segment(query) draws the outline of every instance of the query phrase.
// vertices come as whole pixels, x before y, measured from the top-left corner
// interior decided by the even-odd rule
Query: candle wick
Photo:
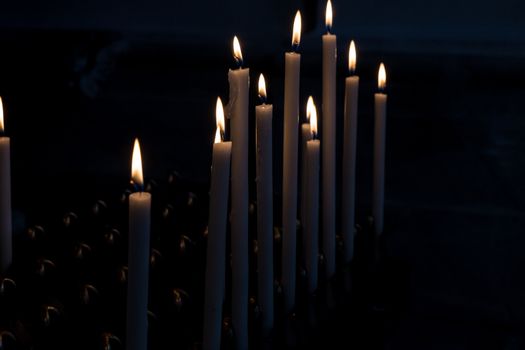
[[[295,53],[297,53],[299,47],[299,43],[293,43],[292,46],[292,51]]]
[[[137,183],[135,183],[132,179],[131,184],[133,188],[134,192],[143,192],[144,186]]]
[[[258,96],[260,100],[260,101],[264,106],[266,103],[266,97],[260,94]]]

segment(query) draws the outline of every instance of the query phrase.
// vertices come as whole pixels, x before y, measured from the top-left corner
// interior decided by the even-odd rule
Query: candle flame
[[[292,46],[296,51],[300,43],[301,35],[301,15],[300,11],[297,11],[294,21],[293,26]]]
[[[386,85],[386,71],[385,67],[383,63],[381,63],[380,66],[378,74],[378,86],[379,90],[383,91],[385,89]]]
[[[310,96],[307,103],[307,119],[309,119],[310,123],[310,128],[312,135],[313,138],[315,138],[317,134],[317,112],[316,107],[314,103],[313,98],[314,97]]]
[[[132,156],[132,168],[131,179],[132,183],[138,186],[143,187],[144,183],[143,178],[143,174],[141,154],[138,138],[135,138]]]
[[[222,141],[221,132],[219,127],[217,127],[216,130],[214,143],[221,143]]]
[[[326,7],[325,20],[325,24],[328,32],[330,33],[330,32],[332,28],[332,20],[333,14],[331,0],[328,0]]]
[[[266,83],[263,74],[260,74],[260,76],[258,82],[258,92],[259,96],[263,102],[263,103],[265,102],[267,97],[266,88]]]
[[[4,117],[3,104],[1,96],[0,99],[0,132],[3,132],[4,130]]]
[[[233,43],[233,54],[236,61],[239,67],[241,67],[243,63],[243,58],[241,49],[239,41],[237,37],[238,36],[234,36]]]
[[[356,49],[354,41],[352,40],[350,44],[349,53],[349,68],[350,74],[351,74],[355,73],[356,67]]]
[[[307,121],[309,121],[311,112],[314,107],[315,109],[315,107],[312,95],[311,97],[310,95],[307,101],[307,112],[306,117]]]
[[[225,129],[225,125],[224,110],[222,101],[219,96],[217,99],[216,106],[216,124],[217,130],[215,140],[216,143],[222,141],[222,134],[224,133]],[[217,140],[217,132],[219,136],[218,141]]]

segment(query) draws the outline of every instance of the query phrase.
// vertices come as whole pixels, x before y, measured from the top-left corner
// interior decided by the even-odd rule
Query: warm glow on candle
[[[381,63],[380,66],[378,74],[378,87],[380,91],[383,91],[385,89],[386,85],[386,72],[385,67],[383,63]]]
[[[301,35],[301,16],[300,11],[297,11],[294,21],[293,28],[292,45],[295,51],[297,49],[300,43]]]
[[[266,83],[263,74],[260,74],[260,76],[258,82],[258,94],[264,104],[265,102],[267,97],[266,90]]]
[[[3,104],[1,96],[0,99],[0,132],[3,132],[4,130],[4,119]]]
[[[224,133],[225,129],[225,125],[224,110],[222,102],[222,101],[219,96],[217,99],[216,106],[216,123],[217,129],[215,137],[215,143],[221,142],[222,140],[222,134]]]
[[[243,62],[243,58],[241,49],[239,41],[237,37],[235,36],[234,35],[233,44],[233,54],[236,61],[240,68],[241,65],[242,67]]]
[[[307,119],[309,119],[310,123],[310,127],[313,139],[314,138],[315,138],[317,134],[317,113],[315,105],[312,96],[310,96],[307,103]]]
[[[138,186],[142,187],[144,183],[143,178],[143,173],[141,156],[140,145],[138,140],[136,137],[134,144],[133,152],[132,157],[132,171],[131,175],[132,183]]]
[[[325,20],[326,28],[329,33],[330,33],[332,26],[332,17],[333,17],[331,0],[328,0],[326,7]]]
[[[354,74],[356,69],[356,49],[354,41],[352,40],[350,45],[349,52],[349,68],[350,74]]]

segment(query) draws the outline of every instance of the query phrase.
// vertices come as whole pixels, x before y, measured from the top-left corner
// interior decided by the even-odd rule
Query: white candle
[[[301,181],[300,214],[300,222],[304,229],[304,223],[306,219],[306,194],[307,190],[306,183],[306,142],[312,139],[311,132],[310,124],[308,120],[301,125]]]
[[[319,140],[314,139],[317,134],[317,115],[316,108],[311,97],[309,98],[307,108],[307,113],[309,116],[311,128],[311,140],[306,142],[306,187],[307,191],[305,194],[306,199],[305,212],[305,222],[304,227],[305,267],[307,272],[308,288],[309,295],[317,289],[318,277],[318,254],[319,250],[318,246],[319,234],[319,190],[320,144]]]
[[[258,268],[258,288],[259,304],[261,312],[261,323],[263,336],[267,337],[273,327],[274,314],[273,289],[273,189],[272,142],[272,120],[273,106],[266,104],[266,85],[262,73],[259,79],[259,95],[262,101],[261,105],[256,106],[256,165],[257,179],[256,183],[257,187],[257,228],[258,250],[257,260]]]
[[[224,115],[222,102],[218,97],[216,109],[217,128],[213,148],[211,176],[207,253],[206,270],[203,345],[203,350],[219,350],[221,342],[222,314],[225,286],[226,246],[226,235],[228,200],[230,173],[230,165],[232,142],[222,142],[221,132],[224,133]]]
[[[135,139],[132,160],[132,182],[142,190],[129,196],[129,235],[128,268],[127,313],[126,346],[128,350],[147,350],[147,345],[148,322],[147,318],[148,298],[148,285],[150,244],[151,194],[142,191],[143,184],[142,164],[138,139]]]
[[[322,218],[323,244],[322,248],[325,256],[326,276],[329,280],[334,275],[335,271],[336,200],[336,107],[336,59],[337,55],[336,36],[330,33],[332,25],[332,8],[330,0],[328,0],[326,8],[326,21],[327,33],[322,37],[323,49],[323,62],[322,67],[323,71],[322,112],[322,177],[323,181],[322,196]]]
[[[291,311],[295,303],[296,261],[296,231],[297,209],[297,195],[298,129],[299,107],[300,65],[301,55],[296,52],[300,42],[301,26],[301,16],[298,10],[294,22],[292,43],[293,51],[285,53],[285,80],[284,103],[284,130],[283,153],[283,191],[282,214],[283,235],[282,258],[282,285],[284,297],[284,306],[287,313]]]
[[[358,101],[359,77],[355,75],[356,59],[356,53],[354,41],[351,41],[349,52],[349,66],[350,76],[346,78],[345,87],[344,126],[343,164],[342,199],[342,228],[344,247],[344,260],[347,264],[353,259],[354,249],[355,209],[356,160],[357,133],[358,119],[357,120]]]
[[[231,179],[232,184],[231,189],[231,243],[232,265],[232,324],[235,335],[237,350],[247,349],[248,345],[248,213],[249,206],[248,199],[249,190],[248,183],[248,132],[249,76],[249,69],[242,67],[243,60],[238,38],[234,37],[233,45],[234,53],[239,69],[229,71],[228,76],[230,87],[229,105],[231,117],[232,162]]]
[[[0,254],[0,272],[5,272],[11,264],[12,260],[12,222],[11,199],[11,179],[10,160],[10,138],[6,136],[0,136],[0,164],[1,168],[0,175]],[[0,97],[0,133],[4,135],[4,117],[2,100]]]
[[[373,175],[373,213],[375,234],[379,235],[383,232],[384,222],[384,189],[385,167],[386,122],[387,100],[387,95],[384,91],[386,84],[386,72],[384,64],[381,63],[378,75],[378,84],[379,92],[375,94],[375,114],[374,137],[374,152]]]

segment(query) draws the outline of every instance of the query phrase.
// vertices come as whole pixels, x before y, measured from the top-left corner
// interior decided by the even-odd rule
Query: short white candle
[[[0,272],[5,272],[11,264],[12,260],[12,222],[11,199],[11,189],[10,138],[4,135],[4,115],[2,99],[0,97],[0,132],[3,136],[0,136],[0,166],[2,167],[0,173],[0,257]]]
[[[233,45],[233,52],[239,68],[235,70],[230,70],[228,76],[230,87],[229,103],[231,119],[231,139],[232,143],[231,176],[231,203],[232,207],[231,212],[232,294],[232,324],[235,335],[237,350],[243,350],[248,348],[248,279],[249,275],[248,264],[248,211],[249,207],[248,166],[248,134],[249,76],[249,69],[242,68],[243,60],[239,40],[234,36]]]
[[[311,140],[306,142],[306,185],[307,191],[305,195],[307,200],[305,207],[304,240],[305,253],[304,255],[306,272],[307,270],[308,291],[310,295],[317,289],[318,279],[318,255],[319,249],[318,245],[319,237],[319,193],[320,141],[315,139],[317,132],[317,112],[311,96],[307,105],[307,112],[310,120]]]
[[[273,106],[270,104],[266,104],[266,86],[264,77],[261,73],[259,80],[259,96],[262,101],[261,105],[256,106],[256,149],[257,223],[257,228],[258,250],[257,260],[258,270],[258,288],[259,304],[261,312],[261,323],[263,336],[267,337],[273,327],[274,318],[273,265],[273,197],[272,132],[272,122]]]
[[[322,169],[323,188],[322,189],[322,220],[323,244],[322,248],[325,258],[326,276],[329,280],[335,273],[335,250],[336,246],[335,242],[336,230],[336,65],[337,51],[336,36],[330,33],[332,25],[332,10],[331,1],[328,0],[326,8],[326,24],[327,32],[322,38],[323,47],[322,82],[323,91],[322,93]]]
[[[296,52],[300,42],[301,26],[301,16],[298,10],[294,19],[292,43],[293,51],[285,53],[285,80],[284,103],[284,130],[283,153],[283,181],[282,224],[283,228],[282,239],[282,283],[285,312],[290,312],[294,306],[295,302],[296,260],[297,192],[298,142],[300,67],[301,55]]]
[[[138,139],[135,139],[132,160],[132,181],[141,191],[134,193],[129,196],[129,235],[128,268],[127,313],[126,346],[127,350],[146,350],[148,341],[148,318],[147,314],[148,306],[148,292],[150,245],[151,196],[149,193],[142,191],[143,185],[142,163]]]
[[[211,175],[208,232],[205,290],[203,345],[203,350],[220,350],[222,322],[222,310],[224,298],[225,286],[226,246],[226,236],[228,201],[230,174],[231,142],[223,142],[222,137],[225,127],[223,106],[219,97],[216,106],[216,118],[217,124],[215,140],[213,147]]]
[[[356,158],[358,115],[358,100],[359,78],[355,73],[356,65],[356,53],[354,41],[351,41],[349,52],[349,66],[350,76],[346,78],[345,86],[344,125],[343,161],[342,178],[342,228],[344,248],[344,260],[347,264],[353,259],[354,249],[355,215]]]
[[[378,84],[379,92],[375,94],[375,114],[374,137],[373,189],[373,213],[375,234],[379,235],[383,232],[384,224],[384,192],[385,170],[385,156],[386,134],[387,95],[384,91],[386,86],[386,72],[384,64],[381,63],[378,75]]]

